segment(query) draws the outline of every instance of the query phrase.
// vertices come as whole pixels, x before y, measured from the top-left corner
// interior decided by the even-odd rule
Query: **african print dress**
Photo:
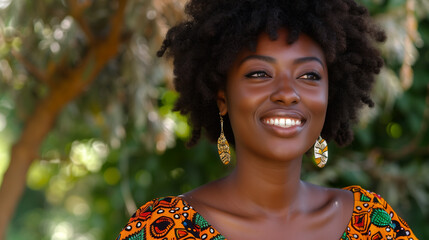
[[[164,240],[183,239],[221,240],[226,239],[197,212],[192,207],[179,197],[165,197],[156,199],[145,204],[136,211],[118,237],[117,240],[147,240],[160,239]],[[367,191],[358,186],[352,186],[344,188],[354,193],[354,210],[350,221],[340,240],[366,239],[371,240],[387,239],[408,240],[418,240],[415,236],[405,221],[400,218],[387,203],[385,200],[375,193]]]

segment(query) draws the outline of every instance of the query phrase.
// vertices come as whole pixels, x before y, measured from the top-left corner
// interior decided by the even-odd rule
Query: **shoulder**
[[[328,203],[336,203],[332,204],[337,208],[340,207],[342,214],[344,217],[344,221],[348,221],[351,212],[354,204],[354,198],[353,193],[346,189],[332,188],[321,186],[316,185],[309,183],[305,183],[307,192],[311,193],[310,197],[306,197],[311,201],[307,205],[311,206],[311,202],[315,204],[312,206],[318,209],[322,206],[332,205]]]
[[[374,200],[372,201],[377,202],[381,201],[385,202],[385,200],[379,195],[375,193],[365,189],[360,186],[354,185],[343,188],[344,189],[350,191],[354,194],[355,200],[355,201],[359,201],[372,202],[369,200]]]
[[[185,201],[180,197],[174,197],[170,196],[155,199],[146,203],[137,210],[130,219],[126,226],[122,230],[116,240],[147,239],[177,239],[181,238],[198,239],[205,235],[215,235],[218,233],[212,229],[209,223]]]
[[[162,235],[162,231],[169,230],[174,224],[174,214],[172,219],[171,215],[172,210],[183,207],[183,201],[177,197],[169,196],[155,199],[146,203],[138,209],[136,211],[131,217],[126,226],[123,228],[118,237],[117,240],[128,239],[147,239],[148,232],[152,230],[154,231],[155,235],[160,234]],[[157,225],[161,226],[162,224],[162,229],[157,227]]]
[[[376,193],[366,190],[359,186],[350,186],[343,189],[353,192],[354,198],[354,203],[353,214],[345,233],[344,234],[343,239],[351,239],[355,238],[364,239],[409,239],[407,240],[417,239],[406,222],[400,217],[397,214],[387,202],[381,196]]]

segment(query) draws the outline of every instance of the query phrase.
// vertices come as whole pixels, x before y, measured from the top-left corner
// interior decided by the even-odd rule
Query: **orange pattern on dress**
[[[135,240],[158,239],[172,240],[175,239],[184,239],[189,240],[196,239],[219,240],[226,239],[217,231],[197,212],[188,204],[185,201],[178,197],[164,197],[149,202],[139,208],[129,221],[116,240]]]
[[[186,202],[179,197],[166,197],[153,200],[140,207],[130,219],[128,223],[120,233],[116,240],[154,240],[158,239],[167,240],[189,240],[193,239],[210,240],[222,240],[227,239],[215,229],[197,212]],[[340,240],[366,239],[368,240],[389,239],[406,240],[418,240],[415,236],[405,221],[400,218],[387,203],[386,201],[376,194],[363,189],[357,185],[343,188],[350,191],[354,194],[354,210],[350,221]]]
[[[366,190],[358,186],[350,186],[343,189],[351,191],[354,195],[354,206],[352,218],[348,225],[348,226],[341,239],[343,240],[364,239],[373,240],[384,239],[391,240],[389,239],[404,240],[418,240],[405,221],[398,216],[387,202],[377,194]]]

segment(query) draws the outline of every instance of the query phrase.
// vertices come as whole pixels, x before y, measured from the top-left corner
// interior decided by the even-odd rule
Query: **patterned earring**
[[[316,165],[320,168],[322,168],[326,165],[328,158],[328,146],[326,141],[320,136],[319,136],[314,145],[314,161]]]
[[[228,165],[230,161],[230,151],[229,144],[224,134],[223,129],[223,119],[221,114],[219,113],[221,125],[221,131],[219,139],[218,137],[217,146],[219,155],[221,160],[224,165]]]

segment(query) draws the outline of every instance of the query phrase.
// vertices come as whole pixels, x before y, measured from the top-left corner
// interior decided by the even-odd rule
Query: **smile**
[[[287,118],[266,118],[268,119],[264,119],[263,122],[268,125],[276,126],[284,128],[288,128],[301,125],[301,120],[297,119]]]

